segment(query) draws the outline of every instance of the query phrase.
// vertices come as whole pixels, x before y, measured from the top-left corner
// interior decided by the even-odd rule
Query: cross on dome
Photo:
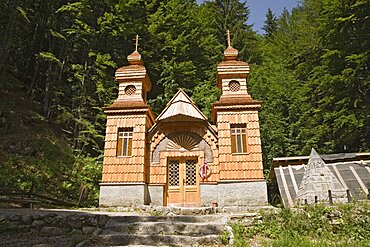
[[[227,35],[228,47],[232,46],[231,45],[230,32],[231,31],[227,30]]]
[[[127,57],[128,61],[130,65],[143,65],[143,61],[142,60],[141,55],[138,51],[139,40],[139,36],[140,35],[136,34],[135,43],[135,51]]]
[[[228,46],[224,52],[224,59],[225,61],[230,60],[236,60],[238,55],[238,50],[232,47],[231,45],[230,30],[227,30],[226,35],[227,33],[227,38]]]
[[[139,35],[137,34],[136,33],[136,38],[135,47],[135,51],[138,51]]]

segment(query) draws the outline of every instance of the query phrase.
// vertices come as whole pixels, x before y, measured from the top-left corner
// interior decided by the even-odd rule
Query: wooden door
[[[167,195],[167,206],[187,206],[189,207],[194,206],[199,206],[200,202],[199,185],[199,177],[197,173],[198,169],[197,160],[194,158],[176,158],[168,160],[168,172]]]

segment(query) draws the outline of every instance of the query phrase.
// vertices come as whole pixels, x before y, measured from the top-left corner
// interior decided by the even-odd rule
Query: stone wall
[[[2,230],[7,230],[19,232],[32,232],[37,235],[42,236],[57,236],[64,235],[68,233],[76,234],[95,235],[99,234],[108,221],[109,217],[106,215],[82,214],[80,213],[64,215],[59,213],[33,214],[23,213],[18,213],[6,214],[0,213],[0,223]]]

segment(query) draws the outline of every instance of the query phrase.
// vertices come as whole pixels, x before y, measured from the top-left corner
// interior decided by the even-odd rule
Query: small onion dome
[[[232,47],[233,46],[228,46],[228,47],[224,52],[224,61],[232,60],[236,60],[238,56],[238,50]]]
[[[128,55],[128,57],[127,58],[130,65],[143,65],[143,61],[141,55],[138,51],[135,50],[132,54]]]

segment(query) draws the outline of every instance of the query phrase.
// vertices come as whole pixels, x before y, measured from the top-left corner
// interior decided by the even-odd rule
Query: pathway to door
[[[194,207],[198,207],[200,204],[199,177],[197,173],[198,169],[198,160],[195,158],[190,158],[182,157],[180,158],[173,158],[169,159],[168,164],[168,171],[167,194],[167,206],[177,206]]]

